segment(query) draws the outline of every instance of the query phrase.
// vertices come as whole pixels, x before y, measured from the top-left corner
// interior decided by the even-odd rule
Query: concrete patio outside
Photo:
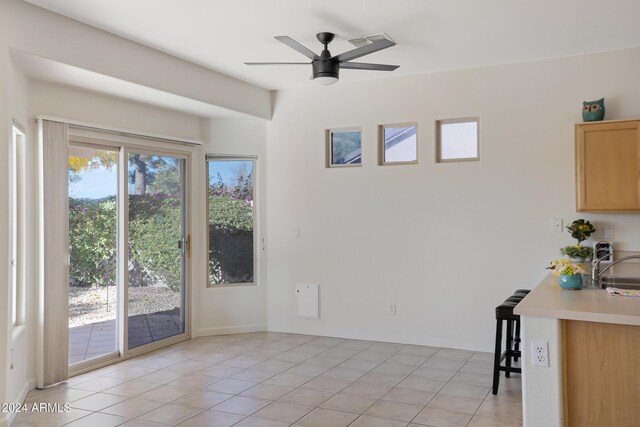
[[[69,328],[69,363],[72,364],[113,352],[117,350],[117,328],[115,318],[84,325]],[[181,320],[180,307],[170,310],[147,314],[142,314],[129,317],[128,334],[129,332],[128,342],[129,348],[137,347],[182,333],[184,329]]]

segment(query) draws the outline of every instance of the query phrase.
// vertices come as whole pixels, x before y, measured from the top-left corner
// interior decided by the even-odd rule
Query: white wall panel
[[[274,118],[268,125],[267,158],[267,266],[269,330],[318,334],[492,351],[495,323],[493,309],[517,288],[533,288],[545,274],[549,260],[559,257],[559,248],[575,242],[568,233],[552,233],[552,218],[587,218],[595,223],[615,225],[617,249],[640,250],[640,217],[636,214],[592,214],[575,212],[574,179],[574,123],[580,121],[582,101],[606,97],[607,119],[640,117],[640,48],[592,55],[356,83],[280,91],[275,94]],[[435,120],[480,116],[480,161],[435,164]],[[377,166],[377,124],[417,121],[419,165]],[[325,169],[325,128],[362,126],[362,168]],[[297,283],[322,283],[322,319],[318,322],[299,321],[293,289]],[[301,239],[291,239],[291,228],[301,227]],[[387,314],[390,303],[397,303],[397,315]]]
[[[320,288],[319,284],[298,284],[295,291],[297,300],[298,317],[302,318],[317,319],[319,318],[320,308],[319,304],[320,302]]]

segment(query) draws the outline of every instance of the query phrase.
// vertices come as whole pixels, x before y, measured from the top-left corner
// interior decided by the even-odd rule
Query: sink
[[[640,277],[626,277],[608,276],[604,276],[600,278],[601,288],[612,287],[623,289],[633,289],[635,290],[640,289]]]

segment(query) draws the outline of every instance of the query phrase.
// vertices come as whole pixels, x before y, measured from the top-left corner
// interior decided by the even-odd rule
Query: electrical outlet
[[[545,341],[531,341],[532,357],[532,366],[549,367],[548,352],[548,343]]]
[[[291,227],[290,230],[290,235],[291,239],[300,239],[300,227]]]
[[[388,306],[388,314],[396,315],[396,304],[394,303],[390,303]]]

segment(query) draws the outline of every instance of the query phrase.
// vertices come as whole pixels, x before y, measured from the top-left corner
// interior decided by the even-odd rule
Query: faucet
[[[591,284],[594,287],[599,287],[600,276],[610,269],[610,268],[619,263],[631,259],[640,259],[640,254],[636,255],[631,255],[623,257],[613,262],[602,270],[600,270],[600,263],[606,258],[612,256],[612,254],[608,253],[593,261],[592,265]]]

